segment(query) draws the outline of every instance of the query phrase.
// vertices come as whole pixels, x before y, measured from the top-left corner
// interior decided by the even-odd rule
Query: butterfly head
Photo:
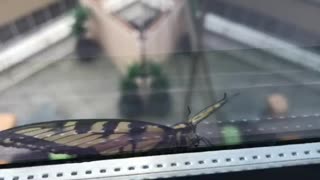
[[[181,146],[186,146],[190,147],[190,146],[194,147],[199,145],[200,141],[198,141],[196,133],[196,126],[195,126],[188,122],[184,123],[179,123],[173,126],[172,128],[175,129],[176,133],[177,143]]]

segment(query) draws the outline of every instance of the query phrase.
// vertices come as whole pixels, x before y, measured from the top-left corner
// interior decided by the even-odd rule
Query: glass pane
[[[17,13],[0,14],[0,39],[5,42],[14,37],[9,25],[16,22],[18,32],[29,32],[22,35],[13,43],[4,43],[0,51],[0,162],[6,164],[76,159],[125,157],[129,156],[211,150],[317,141],[319,137],[319,72],[320,63],[319,46],[320,29],[317,19],[320,15],[319,6],[305,1],[291,0],[276,1],[236,0],[183,0],[179,1],[171,0],[101,0],[80,2],[68,0],[39,2],[35,4],[17,0],[16,4],[23,8],[5,7]],[[28,23],[28,17],[35,23]]]

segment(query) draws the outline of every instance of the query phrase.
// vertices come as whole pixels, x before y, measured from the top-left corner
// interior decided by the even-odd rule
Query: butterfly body
[[[129,153],[146,152],[154,150],[168,149],[177,147],[188,148],[197,147],[200,141],[196,133],[196,128],[197,124],[221,107],[227,102],[226,96],[224,99],[200,112],[185,122],[177,124],[171,127],[153,123],[147,122],[128,120],[117,119],[95,120],[76,120],[60,121],[41,123],[23,126],[0,132],[0,145],[9,147],[24,148],[37,151],[52,153],[66,154],[78,156],[99,155],[112,155],[124,153]]]

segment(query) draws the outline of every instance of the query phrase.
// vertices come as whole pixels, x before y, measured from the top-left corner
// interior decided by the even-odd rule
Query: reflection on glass
[[[320,57],[318,48],[320,33],[316,19],[320,10],[318,4],[305,1],[292,0],[257,2],[253,0],[165,0],[84,0],[80,1],[68,0],[40,2],[36,1],[20,2],[13,0],[5,6],[0,6],[0,81],[0,164],[50,160],[60,160],[99,155],[107,156],[126,154],[133,156],[141,152],[176,150],[192,150],[205,147],[216,148],[226,148],[249,144],[255,146],[265,142],[285,142],[295,140],[305,140],[319,137],[319,77]],[[18,2],[23,8],[15,9]]]

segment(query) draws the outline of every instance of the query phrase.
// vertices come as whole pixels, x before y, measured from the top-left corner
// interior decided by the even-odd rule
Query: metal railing
[[[299,46],[314,46],[320,44],[320,31],[319,34],[307,30],[303,28],[293,24],[281,20],[275,17],[271,17],[270,15],[263,14],[255,10],[242,7],[220,0],[208,0],[208,11],[209,11],[230,20],[250,27],[275,37],[289,42],[295,44]]]
[[[36,11],[32,12],[31,13],[4,25],[0,26],[0,48],[5,46],[10,43],[13,42],[21,37],[35,30],[54,19],[64,14],[72,9],[78,4],[78,0],[60,0],[54,3],[53,3],[46,7]]]

